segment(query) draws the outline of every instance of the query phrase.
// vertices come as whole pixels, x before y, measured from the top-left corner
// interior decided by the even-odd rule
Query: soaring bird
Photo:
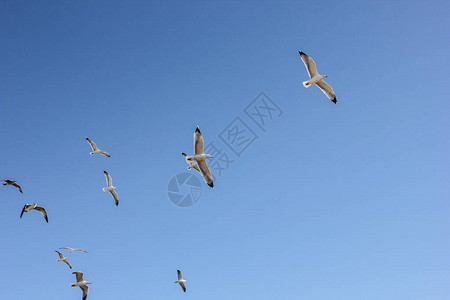
[[[4,186],[9,185],[11,185],[15,187],[22,193],[23,193],[22,189],[21,188],[16,182],[17,181],[7,179],[5,180],[1,180],[5,183],[3,183]]]
[[[71,270],[72,268],[72,267],[70,263],[69,262],[66,257],[64,257],[62,253],[58,251],[55,250],[56,254],[57,252],[59,256],[59,259],[56,261],[58,262],[62,261],[68,265]]]
[[[337,102],[335,94],[331,86],[326,83],[323,79],[329,77],[326,75],[320,75],[317,70],[315,63],[312,58],[307,55],[301,51],[299,51],[302,60],[309,74],[310,80],[303,82],[303,85],[307,88],[313,84],[316,84],[329,99],[336,104]]]
[[[76,278],[77,282],[69,286],[72,287],[72,288],[77,286],[80,287],[83,292],[82,299],[82,300],[86,300],[87,299],[88,291],[89,289],[88,284],[91,284],[91,282],[85,281],[83,278],[83,272],[74,272],[71,274],[76,274]]]
[[[48,218],[46,210],[42,207],[37,206],[37,203],[32,203],[34,204],[25,204],[20,215],[20,217],[21,219],[24,213],[24,212],[28,212],[32,210],[36,210],[41,212],[45,219],[48,224]]]
[[[194,133],[194,155],[190,156],[184,153],[181,154],[186,158],[186,162],[190,164],[189,168],[193,168],[200,172],[206,183],[212,188],[214,188],[213,179],[210,171],[206,162],[206,159],[211,158],[215,158],[208,154],[204,154],[204,149],[203,151],[204,142],[198,125]]]
[[[101,154],[106,156],[109,157],[111,156],[106,152],[102,150],[98,149],[97,145],[92,141],[88,138],[86,137],[87,142],[89,143],[93,151],[94,152],[90,152],[91,155],[97,154]]]
[[[119,205],[119,201],[117,193],[115,191],[116,187],[112,186],[112,179],[110,175],[105,171],[104,172],[107,182],[107,187],[102,189],[104,190],[102,191],[109,191],[113,197],[116,205],[117,206]]]
[[[86,253],[88,252],[82,249],[77,248],[79,249],[77,249],[68,247],[62,247],[58,249],[66,249],[70,251],[70,253],[75,252],[73,251],[78,251]]]
[[[186,283],[187,281],[183,279],[182,278],[182,274],[180,270],[177,270],[178,280],[173,283],[179,283],[182,288],[185,293],[186,291],[185,281]]]

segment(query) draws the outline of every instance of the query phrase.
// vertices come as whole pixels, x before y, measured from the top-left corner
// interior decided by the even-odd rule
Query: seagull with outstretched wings
[[[102,189],[104,190],[102,191],[109,191],[113,197],[116,205],[117,207],[119,204],[118,194],[115,192],[116,186],[115,188],[112,184],[112,179],[110,175],[105,171],[104,172],[106,179],[107,183],[107,187]]]
[[[9,185],[11,185],[18,189],[21,192],[19,193],[23,193],[22,189],[21,188],[16,182],[15,180],[11,180],[7,179],[5,180],[1,180],[5,183],[3,183],[4,186]]]
[[[88,138],[86,137],[87,142],[89,143],[93,151],[94,152],[90,152],[91,155],[97,154],[101,154],[106,156],[109,157],[111,156],[106,152],[102,150],[98,149],[97,145],[92,141]]]
[[[25,205],[22,210],[20,216],[21,219],[24,213],[24,212],[28,212],[32,210],[36,210],[41,212],[44,217],[44,218],[48,224],[48,218],[46,210],[42,207],[37,206],[37,203],[32,203],[34,204],[25,204]]]
[[[215,158],[213,156],[204,153],[204,143],[202,135],[198,126],[197,127],[194,133],[194,155],[190,156],[184,153],[181,154],[186,158],[186,162],[191,165],[187,169],[193,168],[198,171],[199,171],[202,176],[207,184],[212,188],[214,188],[213,179],[211,173],[205,159],[211,158]]]
[[[335,94],[331,86],[326,83],[323,79],[329,77],[326,75],[320,75],[317,70],[314,60],[303,52],[299,51],[302,60],[306,68],[310,78],[308,81],[304,81],[303,84],[306,88],[310,87],[313,84],[317,85],[321,90],[332,102],[336,104],[337,102]]]
[[[178,283],[181,287],[183,290],[183,292],[186,292],[186,289],[185,282],[188,282],[182,278],[182,274],[180,270],[177,270],[177,272],[178,280],[173,283]]]

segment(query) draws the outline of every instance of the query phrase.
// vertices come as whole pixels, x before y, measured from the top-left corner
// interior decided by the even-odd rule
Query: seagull
[[[179,283],[182,288],[184,292],[186,292],[186,288],[185,284],[186,280],[182,279],[182,274],[180,270],[177,270],[178,278],[178,280],[173,283]]]
[[[181,155],[185,156],[186,162],[190,164],[190,168],[189,166],[188,169],[193,168],[200,172],[204,179],[207,184],[212,188],[214,188],[213,179],[210,171],[205,160],[209,158],[215,158],[208,154],[204,154],[203,149],[204,142],[200,130],[198,126],[197,127],[194,134],[194,155],[190,156],[184,153]]]
[[[91,155],[98,154],[102,154],[108,157],[110,157],[110,155],[106,152],[102,150],[98,149],[97,145],[88,138],[86,137],[87,142],[89,143],[93,151],[94,152],[90,152]]]
[[[88,291],[89,289],[88,284],[91,284],[91,282],[85,281],[83,278],[83,272],[74,272],[71,274],[76,274],[76,278],[77,282],[69,286],[72,287],[79,286],[83,292],[82,300],[86,300],[87,299]]]
[[[16,182],[17,181],[7,179],[5,180],[1,180],[5,183],[3,183],[4,186],[9,185],[11,185],[15,187],[22,193],[23,193],[22,189],[21,188]]]
[[[70,263],[69,262],[66,257],[64,257],[62,253],[58,251],[55,250],[55,252],[57,252],[60,258],[56,261],[58,262],[62,261],[66,263],[69,267],[71,270],[72,268],[72,267]]]
[[[48,217],[45,209],[42,207],[37,206],[37,203],[32,203],[34,204],[25,204],[20,215],[20,217],[21,219],[24,213],[24,212],[28,212],[34,209],[40,211],[44,217],[47,223],[48,223]]]
[[[88,252],[82,249],[77,248],[79,249],[77,249],[68,247],[62,247],[58,249],[66,249],[70,251],[70,253],[75,252],[73,251],[78,251],[86,253]]]
[[[187,157],[190,157],[187,154],[182,152],[181,154],[186,158],[186,161],[190,166],[186,168],[189,170],[192,168],[199,172],[201,175],[201,172],[199,168],[197,163],[193,160],[188,161]]]
[[[115,191],[116,187],[112,186],[112,179],[110,175],[105,171],[104,172],[107,182],[107,187],[102,189],[104,190],[102,191],[109,191],[113,197],[116,205],[117,206],[119,205],[119,201],[117,193]]]
[[[329,77],[326,75],[320,75],[317,70],[315,63],[312,58],[307,55],[301,51],[299,51],[302,60],[309,74],[310,80],[303,82],[303,86],[307,88],[313,84],[316,84],[329,99],[337,105],[337,102],[335,94],[333,90],[323,79]]]

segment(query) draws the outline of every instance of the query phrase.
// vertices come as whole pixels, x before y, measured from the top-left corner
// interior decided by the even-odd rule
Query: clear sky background
[[[23,195],[12,187],[0,187],[0,290],[2,299],[81,299],[81,289],[68,287],[76,279],[64,263],[57,263],[55,249],[65,246],[80,247],[90,252],[67,254],[75,270],[85,271],[85,279],[92,282],[88,299],[203,299],[432,300],[448,299],[450,271],[449,114],[449,4],[445,1],[312,1],[294,2],[266,1],[177,2],[73,1],[0,1],[0,119],[2,143],[0,150],[0,178],[16,179],[23,187]],[[193,130],[199,125],[206,143],[219,140],[217,135],[238,115],[259,137],[239,158],[228,152],[235,161],[216,182],[214,191],[202,181],[203,195],[195,206],[178,208],[167,199],[167,184],[174,175],[187,170],[181,152],[193,153]],[[263,90],[285,113],[270,122],[263,133],[242,111]],[[338,105],[332,104],[317,87],[305,89],[300,82],[309,79],[297,50],[310,54],[337,94]],[[117,208],[110,195],[100,189],[105,186],[104,169],[111,174],[121,201]],[[24,204],[36,202],[48,209],[49,224],[35,211],[18,218]],[[90,155],[86,135],[111,154],[111,158]],[[175,283],[177,268],[183,271],[188,290],[185,294]]]

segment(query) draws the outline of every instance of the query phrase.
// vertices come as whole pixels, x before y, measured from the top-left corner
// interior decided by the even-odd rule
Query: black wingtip
[[[335,104],[337,104],[337,101],[335,97],[333,100],[330,100]]]
[[[88,136],[87,138],[86,136],[86,140],[89,140]]]
[[[212,182],[207,184],[212,188],[214,188],[214,183]]]
[[[305,53],[299,50],[298,51],[300,55],[307,55]]]
[[[197,126],[195,132],[197,132],[201,133],[199,127],[200,126]]]
[[[104,171],[105,174],[108,174],[106,173],[108,172]]]

